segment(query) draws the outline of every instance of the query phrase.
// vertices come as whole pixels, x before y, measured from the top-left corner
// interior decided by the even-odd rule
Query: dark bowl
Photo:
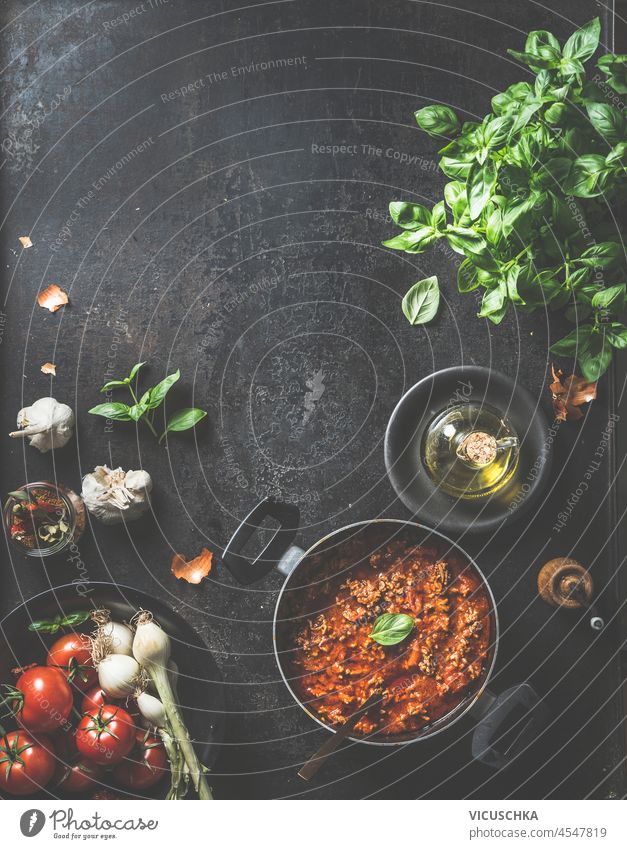
[[[451,533],[491,533],[525,515],[537,501],[549,479],[551,462],[549,424],[536,399],[525,389],[502,373],[480,366],[460,366],[439,371],[418,382],[401,398],[391,417],[386,431],[384,447],[387,473],[397,495],[416,517],[435,528]],[[508,483],[488,498],[462,499],[449,495],[434,484],[423,465],[422,456],[422,441],[428,426],[443,409],[456,402],[471,400],[486,404],[501,411],[511,423],[520,440],[520,453],[517,472]]]
[[[215,761],[224,730],[224,696],[220,672],[211,654],[189,623],[166,605],[147,594],[130,587],[100,582],[87,582],[79,584],[71,584],[48,590],[24,602],[4,617],[0,623],[0,681],[14,684],[15,678],[11,673],[11,669],[36,662],[44,665],[47,649],[62,632],[55,635],[41,634],[29,631],[28,626],[31,622],[81,610],[102,607],[109,609],[116,620],[127,621],[141,608],[152,612],[155,619],[169,635],[172,645],[172,657],[179,667],[178,694],[183,716],[201,762],[210,767]],[[133,798],[164,798],[170,781],[165,779],[156,786],[139,794],[133,794]],[[114,782],[105,778],[101,783],[101,789],[119,792]],[[54,791],[45,791],[39,794],[39,798],[56,798]]]

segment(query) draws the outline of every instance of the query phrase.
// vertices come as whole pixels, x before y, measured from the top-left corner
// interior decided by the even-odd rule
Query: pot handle
[[[222,560],[236,580],[241,584],[248,585],[258,580],[276,567],[288,574],[295,565],[301,551],[291,544],[298,529],[300,514],[298,506],[270,498],[265,498],[247,515],[232,536],[223,552]],[[269,517],[274,519],[280,524],[271,539],[259,554],[250,556],[241,552],[255,532],[261,528],[264,520]]]
[[[472,756],[486,765],[499,770],[509,766],[523,750],[535,740],[547,721],[549,713],[545,703],[528,683],[519,683],[496,695],[488,690],[484,692],[471,712],[479,721],[474,731],[472,741]]]

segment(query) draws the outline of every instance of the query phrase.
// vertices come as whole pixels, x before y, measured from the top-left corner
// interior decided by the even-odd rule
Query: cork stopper
[[[496,457],[497,453],[497,440],[491,435],[481,431],[473,431],[462,441],[457,452],[460,459],[465,460],[474,465],[479,467],[483,467],[492,463]]]
[[[543,566],[538,575],[538,588],[540,596],[548,603],[554,606],[560,606],[572,609],[582,608],[590,604],[593,596],[594,588],[591,575],[581,564],[571,558],[559,557],[548,562]]]

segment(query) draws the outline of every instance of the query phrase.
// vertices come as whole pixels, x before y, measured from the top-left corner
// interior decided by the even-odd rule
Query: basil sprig
[[[92,611],[78,611],[67,616],[57,615],[53,620],[45,620],[35,621],[29,624],[28,630],[32,632],[55,634],[64,627],[73,627],[85,623],[90,617]]]
[[[555,354],[576,357],[585,380],[594,381],[608,369],[614,349],[627,349],[627,327],[624,320],[627,270],[624,253],[617,229],[627,187],[627,119],[619,104],[627,91],[627,55],[605,54],[596,61],[597,70],[587,80],[584,65],[598,49],[601,22],[596,18],[572,34],[562,47],[556,37],[543,29],[529,33],[523,51],[508,51],[537,75],[532,82],[518,82],[492,98],[492,111],[481,121],[461,122],[450,106],[430,105],[414,113],[420,128],[445,146],[439,150],[440,167],[450,180],[444,190],[444,199],[430,209],[421,204],[393,201],[389,213],[402,232],[383,243],[386,247],[420,255],[442,238],[463,258],[457,276],[459,292],[484,290],[478,315],[498,325],[511,307],[526,313],[539,309],[564,310],[565,318],[575,324],[575,330],[550,347]],[[403,302],[404,313],[413,324],[429,312],[420,305],[419,291],[412,287]]]
[[[396,614],[386,613],[377,617],[372,630],[369,635],[371,639],[382,645],[386,646],[398,644],[406,638],[414,627],[414,619],[407,614]]]
[[[145,391],[139,399],[133,386],[133,382],[139,371],[146,364],[142,362],[134,365],[127,378],[112,380],[104,384],[100,391],[108,392],[115,388],[127,387],[134,403],[130,405],[117,402],[111,402],[98,405],[90,409],[89,413],[117,421],[143,421],[160,443],[168,433],[183,431],[192,428],[208,414],[200,408],[186,408],[175,412],[169,419],[163,433],[159,436],[155,428],[154,411],[163,404],[170,389],[180,378],[180,369],[167,376],[155,386]]]

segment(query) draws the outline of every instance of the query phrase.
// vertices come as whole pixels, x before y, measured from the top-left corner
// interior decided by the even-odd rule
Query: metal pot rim
[[[473,558],[457,543],[441,532],[420,523],[399,519],[377,518],[348,524],[325,535],[304,551],[297,564],[285,580],[280,590],[275,606],[273,620],[273,646],[275,657],[280,674],[286,687],[296,702],[308,716],[328,731],[334,734],[338,731],[324,722],[305,705],[294,691],[287,679],[280,660],[277,643],[278,614],[284,593],[291,579],[306,558],[320,546],[333,537],[354,528],[383,523],[401,525],[428,532],[451,545],[458,553],[462,554],[481,579],[491,603],[491,612],[494,622],[495,633],[492,645],[490,663],[484,671],[481,685],[463,708],[449,721],[444,721],[441,726],[430,731],[424,731],[418,736],[400,740],[374,740],[351,736],[346,738],[353,742],[375,746],[398,746],[416,743],[429,739],[448,729],[469,712],[477,703],[485,691],[493,673],[498,650],[500,631],[497,607],[491,587],[485,576]]]

